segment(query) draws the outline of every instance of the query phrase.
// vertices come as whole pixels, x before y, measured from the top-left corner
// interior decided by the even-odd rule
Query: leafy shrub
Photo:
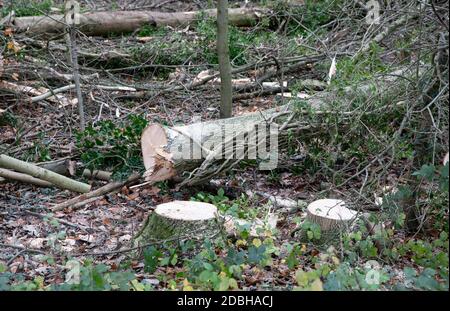
[[[81,159],[88,169],[92,169],[112,170],[114,179],[125,179],[134,171],[140,172],[144,170],[141,153],[140,139],[143,129],[147,126],[148,122],[143,117],[135,115],[130,115],[126,121],[117,125],[110,120],[98,122],[96,125],[90,125],[83,131],[76,133],[77,145],[81,152]]]

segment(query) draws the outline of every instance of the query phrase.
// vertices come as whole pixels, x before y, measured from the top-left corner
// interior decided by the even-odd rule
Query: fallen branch
[[[34,253],[45,254],[45,252],[37,249],[33,249],[27,248],[23,246],[15,245],[0,243],[0,247],[5,248],[10,248],[17,249],[22,251]]]
[[[0,157],[0,167],[17,170],[16,171],[28,174],[39,179],[41,179],[51,183],[56,186],[63,189],[67,189],[76,192],[85,193],[90,191],[91,187],[90,185],[76,181],[64,176],[38,166],[1,154]]]
[[[180,186],[198,184],[209,180],[218,174],[228,170],[244,159],[258,159],[265,163],[266,160],[259,156],[260,149],[264,156],[269,156],[278,150],[278,146],[284,143],[288,135],[288,130],[304,131],[312,127],[301,121],[304,112],[310,110],[300,108],[297,101],[293,101],[285,105],[271,109],[248,114],[232,118],[196,123],[183,126],[169,127],[158,124],[150,124],[143,132],[141,140],[143,160],[146,171],[144,175],[147,181],[154,182],[172,179],[182,180]],[[321,92],[301,101],[313,111],[333,111],[332,104],[337,100],[348,102],[357,97],[373,97],[374,93],[387,95],[391,92],[397,91],[399,87],[406,87],[408,80],[401,77],[411,75],[411,69],[402,69],[369,82],[355,87],[346,87],[340,95],[330,91]],[[270,145],[270,152],[266,152],[266,141],[272,138],[272,132],[266,128],[270,124],[278,126],[278,137],[274,142],[275,146]],[[255,139],[250,143],[249,136],[258,137],[258,145]],[[396,88],[392,88],[393,82],[397,84]],[[226,134],[227,129],[234,131]],[[256,158],[256,149],[258,149],[258,158]],[[346,112],[334,112],[346,114]],[[275,155],[275,161],[279,158]],[[250,153],[251,148],[254,152]]]
[[[358,55],[362,54],[368,51],[373,44],[378,44],[383,40],[390,34],[400,27],[401,26],[412,19],[416,18],[419,14],[417,12],[413,12],[412,15],[410,15],[406,14],[399,18],[394,20],[395,21],[390,24],[389,24],[382,29],[382,30],[377,33],[377,35],[365,44],[364,44],[360,50],[357,54]]]
[[[0,169],[0,177],[2,177],[11,180],[18,181],[35,185],[43,187],[49,187],[53,186],[52,184],[46,181],[36,178],[32,177],[32,176],[12,171],[7,169],[1,168]]]
[[[73,84],[69,84],[71,85],[64,86],[47,92],[40,95],[35,96],[31,98],[31,101],[32,103],[43,100],[55,95],[56,94],[64,92],[75,88],[75,85]]]
[[[32,96],[30,99],[31,102],[36,102],[45,99],[56,104],[60,104],[64,106],[75,104],[76,100],[71,100],[61,95],[56,94],[55,91],[58,93],[66,91],[74,87],[72,86],[66,86],[55,90],[51,90],[44,88],[37,89],[29,86],[19,85],[11,82],[5,81],[0,81],[0,88],[6,89],[18,94],[24,94],[28,96]]]
[[[99,179],[99,180],[110,181],[111,179],[112,173],[110,172],[100,170],[96,170],[92,171],[88,169],[85,169],[82,174],[83,177]]]
[[[129,11],[97,12],[80,14],[80,19],[79,30],[87,35],[107,35],[111,33],[122,33],[131,32],[146,25],[161,26],[186,26],[192,24],[201,18],[212,17],[216,17],[217,9],[209,9],[211,10],[169,13],[148,11]],[[25,32],[37,34],[45,34],[64,33],[66,26],[64,19],[64,15],[51,15],[49,16],[35,16],[15,18],[13,23],[12,23],[16,32]],[[264,15],[268,15],[269,11],[262,9],[252,9],[236,8],[234,9],[229,9],[229,21],[231,25],[248,27],[253,25]]]
[[[71,160],[71,157],[66,157],[68,158],[63,158],[51,161],[36,163],[36,165],[43,168],[54,172],[61,175],[68,176],[72,176],[75,174],[76,168],[76,162]]]
[[[102,187],[90,192],[76,197],[61,203],[57,204],[53,206],[52,210],[59,211],[69,207],[79,208],[89,203],[106,194],[122,187],[137,180],[142,176],[138,174],[132,174],[127,180],[123,181],[117,181],[111,182]]]
[[[20,211],[26,214],[43,219],[47,219],[46,218],[55,220],[59,223],[67,226],[79,229],[88,233],[94,231],[94,229],[92,228],[76,224],[47,214],[42,214],[35,212],[33,212],[23,208],[19,208]]]
[[[4,17],[0,20],[0,26],[10,26],[10,24],[14,21],[15,17],[15,12],[13,11],[11,11]]]

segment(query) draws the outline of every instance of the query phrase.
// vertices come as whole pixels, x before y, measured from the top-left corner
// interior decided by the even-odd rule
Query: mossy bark
[[[206,216],[195,219],[195,217],[185,217],[182,211],[179,215],[174,214],[168,215],[163,211],[157,209],[149,215],[148,215],[140,231],[135,236],[132,241],[132,247],[138,247],[154,243],[160,243],[165,241],[182,240],[195,240],[202,241],[205,239],[213,237],[220,233],[221,229],[221,223],[216,215],[210,213]],[[205,205],[211,205],[206,203],[194,202],[183,202],[183,204],[192,204],[194,209],[200,209],[204,207],[195,206],[196,204]],[[133,256],[134,258],[142,252],[138,250]]]

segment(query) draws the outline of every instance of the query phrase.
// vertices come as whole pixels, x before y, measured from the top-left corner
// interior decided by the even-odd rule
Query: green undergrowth
[[[147,126],[148,121],[140,115],[129,115],[125,121],[115,123],[110,120],[101,121],[87,126],[84,131],[80,131],[75,134],[77,141],[77,147],[81,153],[81,159],[85,166],[92,170],[98,169],[103,170],[112,171],[114,179],[122,180],[127,178],[133,172],[142,172],[144,168],[142,160],[140,141],[143,129]]]
[[[37,16],[44,15],[50,12],[50,8],[55,6],[52,0],[35,0],[31,1],[27,0],[16,0],[10,2],[14,2],[12,6],[8,4],[8,1],[5,1],[1,10],[1,16],[5,16],[13,10],[16,17],[31,16]]]
[[[443,227],[437,236],[428,238],[422,237],[408,238],[401,234],[404,224],[400,218],[396,223],[387,227],[381,227],[373,233],[368,232],[362,220],[358,221],[351,232],[341,233],[338,244],[330,242],[320,246],[315,242],[321,238],[320,228],[304,221],[298,220],[301,230],[305,232],[306,240],[290,239],[281,243],[278,231],[263,230],[258,237],[250,237],[245,228],[241,228],[236,238],[232,239],[223,236],[197,241],[193,239],[152,245],[144,249],[141,260],[144,262],[143,273],[149,275],[159,283],[157,287],[136,276],[136,272],[132,267],[132,260],[123,260],[115,268],[102,264],[94,264],[92,260],[69,258],[64,262],[65,268],[64,280],[58,284],[50,284],[41,275],[27,280],[19,273],[9,273],[4,265],[0,263],[0,290],[126,290],[139,291],[160,289],[179,290],[225,290],[246,289],[246,280],[269,268],[273,273],[273,278],[277,277],[276,271],[286,268],[294,272],[282,288],[286,290],[448,290],[448,252],[449,248],[448,227]],[[249,204],[248,198],[243,197],[236,200],[229,200],[220,189],[217,194],[199,194],[194,199],[218,204],[220,210],[249,220],[256,216],[252,213],[236,214],[232,206]],[[263,277],[255,280],[257,289],[281,289],[272,282],[266,282]],[[369,219],[377,224],[389,215],[373,214]],[[53,264],[55,260],[48,256],[38,255],[33,259]],[[431,169],[425,169],[415,175],[419,178],[432,178],[428,174]],[[396,201],[395,197],[385,203],[386,209]],[[64,239],[64,233],[54,238],[57,246],[59,238]],[[442,171],[432,175],[442,179]]]

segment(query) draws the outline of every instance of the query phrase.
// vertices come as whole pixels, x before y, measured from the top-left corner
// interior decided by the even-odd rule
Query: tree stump
[[[333,199],[323,199],[312,202],[308,206],[306,212],[307,215],[305,220],[320,226],[321,232],[321,237],[318,242],[330,241],[342,231],[348,229],[350,224],[357,217],[357,212],[346,207],[345,201]]]
[[[149,244],[154,241],[170,240],[178,237],[181,239],[197,239],[201,240],[215,235],[221,230],[218,221],[218,215],[216,206],[207,203],[190,201],[175,201],[158,205],[154,211],[148,216],[141,230],[133,239],[133,247]]]

